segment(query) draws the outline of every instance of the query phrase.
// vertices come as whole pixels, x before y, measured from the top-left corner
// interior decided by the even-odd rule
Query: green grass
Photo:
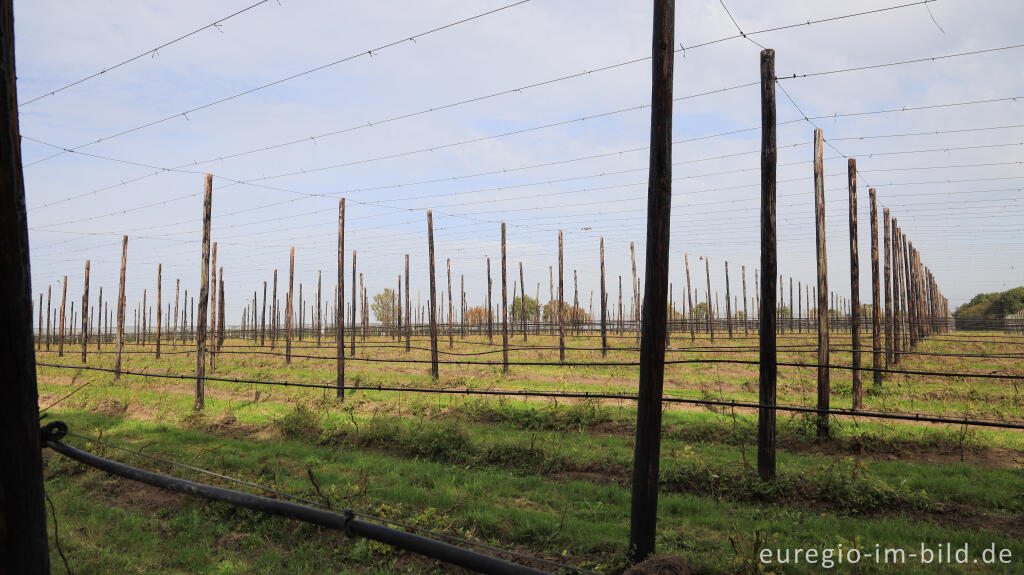
[[[615,401],[488,399],[359,391],[338,405],[329,391],[210,382],[204,414],[194,414],[189,382],[40,367],[40,390],[47,404],[86,382],[90,384],[51,410],[49,418],[65,420],[72,430],[323,502],[600,571],[617,572],[625,566],[635,407]],[[830,442],[816,443],[811,417],[779,415],[779,481],[763,483],[754,471],[756,420],[751,414],[676,408],[664,414],[658,552],[679,555],[703,571],[757,572],[754,547],[882,546],[915,549],[948,541],[978,549],[992,543],[1011,549],[1020,570],[1024,536],[1024,433],[1009,431],[835,419]],[[277,518],[164,493],[106,476],[49,453],[46,458],[47,489],[56,507],[64,547],[75,573],[189,573],[450,572],[449,567],[384,546]],[[636,389],[633,368],[517,368],[508,376],[493,368],[442,369],[442,381],[434,383],[419,365],[376,371],[380,366],[352,362],[347,370],[350,382],[551,389]],[[289,369],[279,357],[219,355],[216,376],[331,383],[334,375],[327,360],[295,360]],[[731,398],[752,397],[742,372],[688,364],[669,368],[676,382],[703,377],[712,384],[666,384],[667,392]],[[126,356],[125,368],[162,373],[187,373],[194,368],[186,355],[134,355]],[[206,482],[205,477],[72,438],[68,442],[146,468]],[[866,396],[866,402],[917,402],[903,383],[888,382],[883,394]],[[979,413],[989,408],[996,385],[953,382],[949,391],[989,390],[971,399]],[[979,566],[909,566],[900,572],[986,572]],[[940,361],[920,355],[903,364],[914,370]],[[779,390],[814,386],[782,375]],[[961,349],[965,346],[927,341],[918,349]],[[1003,359],[968,369],[1007,369]],[[108,365],[110,356],[92,356],[88,365]],[[403,356],[404,351],[375,349],[367,353]],[[806,564],[779,572],[818,572]],[[608,355],[630,360],[636,356],[622,350]],[[861,565],[858,573],[888,571]],[[927,377],[914,386],[940,385]],[[1005,415],[1013,411],[997,404],[993,411]],[[978,344],[995,353],[999,346]],[[78,363],[76,354],[61,362]]]

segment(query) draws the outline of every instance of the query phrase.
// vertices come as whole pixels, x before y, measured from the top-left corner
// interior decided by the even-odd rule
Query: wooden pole
[[[210,270],[210,303],[209,316],[210,320],[209,331],[210,344],[207,349],[209,353],[210,369],[211,373],[214,371],[216,362],[217,336],[217,304],[216,300],[218,287],[217,278],[217,242],[212,242],[212,262]]]
[[[453,322],[452,318],[453,302],[452,292],[451,271],[450,258],[446,258],[447,272],[448,300],[448,320],[447,325],[449,340],[449,346],[452,350],[454,346]]]
[[[271,307],[271,327],[270,331],[271,337],[271,349],[276,348],[276,341],[278,334],[278,299],[277,295],[278,271],[276,268],[273,273],[273,279]]]
[[[825,210],[823,160],[822,154],[823,136],[821,129],[815,129],[814,134],[814,176],[815,198],[817,274],[818,339],[817,376],[818,391],[817,408],[824,410],[829,409],[830,399],[829,360],[829,328],[828,299],[829,295],[827,275],[827,260],[825,226]],[[829,419],[827,413],[820,413],[817,419],[817,433],[819,438],[827,438],[829,434]]]
[[[854,410],[861,409],[863,400],[863,392],[860,368],[861,364],[861,345],[859,263],[858,242],[857,207],[856,166],[856,160],[851,157],[848,162],[849,219],[851,272],[851,289],[850,312],[852,344],[852,406]]]
[[[411,329],[410,290],[409,267],[409,255],[405,253],[405,304],[406,312],[405,335],[405,351],[408,352],[411,350]]]
[[[155,349],[155,355],[156,359],[160,359],[161,347],[162,317],[162,264],[158,264],[157,287],[157,323]]]
[[[335,303],[334,322],[336,341],[336,399],[344,402],[345,394],[345,366],[344,343],[345,304],[344,299],[344,233],[345,211],[345,198],[339,198],[338,230],[337,269],[337,286],[335,292]],[[318,314],[319,316],[320,285],[318,273]]]
[[[488,256],[487,261],[487,327],[488,342],[493,342],[493,316],[492,311],[493,307],[492,300],[492,281],[490,259]]]
[[[67,276],[65,275],[62,282],[62,298],[61,305],[59,309],[58,336],[58,357],[63,357],[64,338],[65,328],[65,314],[66,306],[67,284]]]
[[[726,302],[726,315],[728,335],[729,339],[733,338],[732,310],[730,300],[731,300],[728,267],[728,262],[724,261],[725,274]]]
[[[606,357],[608,349],[607,334],[607,302],[605,272],[604,240],[601,236],[600,241],[600,301],[602,353],[602,357]]]
[[[711,296],[709,256],[700,256],[705,261],[706,267],[707,293],[707,312],[706,317],[707,327],[712,343],[714,340],[714,317]]]
[[[503,359],[503,372],[507,374],[509,370],[508,347],[508,324],[507,301],[507,281],[506,258],[506,224],[502,221],[501,228],[501,252],[502,284],[502,337]]]
[[[743,323],[744,327],[744,336],[749,335],[749,322],[750,320],[748,312],[747,296],[745,266],[741,266],[742,291],[743,303],[743,309],[744,319]]]
[[[210,274],[211,236],[212,184],[212,174],[206,174],[203,210],[202,256],[198,317],[196,321],[196,341],[197,345],[196,366],[195,407],[197,411],[204,409],[204,391],[206,340],[206,325],[207,315],[210,298],[208,291],[211,287],[209,281]]]
[[[695,328],[693,302],[693,294],[691,286],[690,268],[688,262],[688,253],[684,253],[684,258],[686,275],[687,297],[689,316],[689,325],[692,344],[695,340]]]
[[[128,236],[123,234],[122,241],[122,253],[120,265],[120,269],[119,292],[117,304],[117,312],[115,364],[115,379],[119,379],[120,375],[124,342],[125,319],[125,306],[126,302],[125,289],[126,263]]]
[[[286,351],[286,364],[291,364],[292,331],[294,291],[294,261],[295,249],[292,245],[290,248],[289,273],[289,280],[285,313],[285,329]]]
[[[356,264],[357,256],[357,251],[353,249],[352,262],[352,317],[350,325],[352,332],[349,339],[350,351],[350,355],[354,357],[356,352],[356,327],[357,286],[356,282],[357,272]]]
[[[45,344],[46,350],[49,352],[52,338],[51,322],[52,312],[51,306],[52,290],[52,285],[49,285],[47,291],[46,333]]]
[[[0,272],[0,367],[0,498],[0,574],[41,575],[50,573],[45,496],[42,467],[40,423],[35,355],[32,343],[32,294],[28,230],[17,105],[13,3],[5,0],[0,15],[0,96],[6,110],[0,117]]]
[[[760,263],[764,276],[761,286],[762,311],[759,322],[759,395],[758,428],[758,471],[761,478],[767,482],[776,478],[776,410],[777,367],[775,279],[777,272],[776,213],[776,169],[777,165],[774,49],[764,49],[760,57],[762,129],[761,160],[761,256]]]
[[[883,367],[882,352],[882,319],[878,251],[879,247],[878,234],[878,220],[876,194],[875,188],[870,188],[869,193],[870,204],[871,254],[872,296],[872,338],[873,356],[872,360],[873,376],[873,384],[877,390],[882,386],[882,372],[878,370]]]
[[[86,260],[85,264],[83,293],[81,306],[82,314],[82,321],[81,344],[82,345],[81,360],[84,364],[87,360],[88,328],[89,300],[90,274],[90,260]]]
[[[521,260],[519,263],[519,270],[521,290],[522,293],[521,298],[521,307],[520,305],[522,333],[524,343],[527,342],[528,335],[527,334],[527,299],[525,289],[523,264]]]
[[[671,196],[672,107],[675,13],[675,0],[655,0],[652,46],[652,82],[651,137],[648,192],[646,255],[640,363],[637,426],[632,487],[629,557],[632,562],[642,561],[655,552],[655,543],[659,478],[660,450],[669,268]]]
[[[635,333],[638,346],[640,342],[640,319],[639,315],[638,288],[639,281],[637,276],[637,272],[635,254],[635,247],[634,242],[630,242],[630,247],[632,270],[632,295],[631,316],[632,326]]]
[[[223,268],[222,266],[219,271],[218,284],[219,291],[218,298],[218,325],[217,332],[215,335],[215,343],[216,347],[219,351],[223,343],[226,328],[225,321],[225,314]]]
[[[439,378],[436,312],[435,262],[434,253],[434,245],[432,215],[432,210],[427,210],[428,237],[429,267],[429,281],[430,287],[429,310],[430,333],[431,343],[431,375],[435,380]]]
[[[557,314],[559,341],[559,361],[564,363],[565,359],[564,304],[564,280],[563,257],[563,232],[559,229],[558,240],[558,261],[559,273]]]

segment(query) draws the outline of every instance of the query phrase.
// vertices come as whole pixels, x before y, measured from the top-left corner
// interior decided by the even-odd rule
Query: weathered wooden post
[[[633,323],[633,330],[635,334],[637,347],[639,346],[641,337],[640,330],[640,323],[641,319],[639,315],[640,306],[638,289],[639,283],[637,272],[635,254],[635,246],[634,242],[630,242],[630,249],[632,269],[632,291],[631,320]]]
[[[277,294],[278,274],[276,268],[273,273],[271,308],[271,327],[270,331],[271,337],[271,349],[276,348],[276,341],[278,334],[278,299]]]
[[[672,97],[674,52],[675,4],[673,0],[655,0],[652,48],[652,99],[645,277],[641,344],[637,425],[632,486],[629,558],[634,562],[642,561],[655,552],[659,476],[663,380],[664,370],[670,237],[672,117]]]
[[[437,306],[436,301],[435,274],[434,242],[433,235],[432,211],[428,209],[427,213],[428,235],[430,300],[429,298],[429,314],[431,346],[431,375],[435,380],[439,378],[438,361],[438,353],[436,311]]]
[[[523,264],[520,260],[519,265],[521,291],[522,291],[520,311],[521,311],[521,316],[522,334],[524,343],[527,342],[528,337],[527,332],[527,299],[525,289]]]
[[[411,325],[412,321],[410,306],[410,290],[409,267],[409,255],[405,253],[405,304],[406,312],[405,335],[405,351],[408,352],[411,350]]]
[[[212,202],[212,174],[206,174],[203,209],[202,264],[201,269],[198,317],[196,321],[196,340],[197,344],[196,367],[195,406],[196,411],[203,409],[204,404],[206,333],[207,308],[210,296],[207,292],[211,287],[209,281],[211,248],[210,243],[211,229],[210,231]]]
[[[815,129],[814,134],[814,155],[813,162],[815,198],[817,275],[818,340],[817,377],[818,390],[817,406],[819,410],[828,410],[830,402],[829,355],[829,342],[828,325],[829,321],[828,306],[827,254],[826,248],[824,182],[822,148],[823,144],[823,135],[821,129]],[[829,434],[829,413],[820,412],[817,421],[817,433],[819,438],[827,438]]]
[[[882,318],[878,253],[878,227],[876,189],[869,189],[871,227],[871,262],[872,284],[872,336],[873,356],[872,360],[873,376],[873,383],[876,389],[880,388],[882,384],[882,341]]]
[[[115,361],[115,379],[119,379],[121,369],[124,340],[125,308],[126,301],[125,290],[126,261],[128,236],[123,234],[122,241],[122,252],[120,270],[119,292],[117,304],[117,324],[116,328],[117,334]]]
[[[334,322],[336,341],[336,399],[344,402],[345,394],[345,370],[344,337],[345,312],[344,291],[344,234],[345,212],[345,198],[339,198],[338,225],[337,270],[337,286],[335,292],[335,299]],[[320,284],[318,272],[318,314],[319,316]]]
[[[706,313],[707,329],[712,343],[714,340],[714,325],[713,308],[711,298],[711,293],[709,263],[709,257],[701,256],[701,259],[705,260],[706,268],[707,290],[707,315]]]
[[[732,314],[730,289],[728,269],[728,262],[724,260],[725,276],[725,282],[726,294],[725,298],[726,302],[726,315],[728,336],[730,340],[733,338],[733,333]]]
[[[446,258],[447,268],[448,303],[448,311],[447,328],[449,339],[450,349],[453,349],[454,344],[453,323],[452,319],[453,301],[452,292],[451,271],[450,258]]]
[[[621,336],[623,331],[623,301],[622,294],[623,296],[622,283],[622,277],[620,274],[618,277],[618,320],[617,324],[618,328],[617,334]]]
[[[487,334],[489,343],[493,343],[493,316],[492,311],[493,307],[492,298],[492,278],[491,273],[490,258],[487,256]]]
[[[162,320],[162,264],[158,264],[157,285],[157,321],[155,349],[155,358],[160,360],[161,346]]]
[[[600,296],[601,330],[602,352],[602,357],[606,357],[608,348],[607,337],[607,303],[605,273],[604,242],[603,236],[600,239]]]
[[[502,221],[501,228],[501,239],[502,295],[502,336],[503,358],[503,372],[507,374],[509,370],[508,347],[508,323],[507,300],[507,281],[506,258],[506,224]]]
[[[63,357],[64,338],[65,326],[66,294],[67,296],[67,276],[65,275],[62,282],[62,299],[59,311],[59,318],[58,327],[59,331],[58,336],[58,357]]]
[[[559,229],[558,240],[558,262],[559,272],[557,313],[558,319],[559,349],[559,362],[565,362],[564,315],[564,280],[563,257],[563,232]]]
[[[216,362],[217,336],[217,304],[216,300],[218,287],[217,278],[217,242],[212,242],[212,263],[210,271],[210,305],[209,314],[210,321],[208,337],[210,338],[210,344],[207,349],[210,360],[210,369],[211,373],[214,371]]]
[[[47,351],[49,352],[52,338],[51,322],[52,312],[51,306],[52,292],[52,285],[48,285],[47,294],[47,304],[46,327],[46,337],[45,346]]]
[[[860,368],[861,364],[860,334],[861,329],[860,310],[859,262],[858,243],[856,170],[856,160],[851,157],[848,162],[849,219],[850,239],[851,277],[851,294],[850,307],[852,346],[852,406],[855,411],[862,408],[863,393]]]
[[[743,300],[744,334],[745,336],[749,335],[749,322],[750,320],[748,312],[747,295],[746,285],[745,266],[741,266],[742,292]]]
[[[294,257],[295,251],[294,246],[290,246],[289,280],[287,296],[287,302],[285,310],[285,328],[286,350],[286,364],[290,364],[291,362],[293,301],[294,301]]]
[[[0,99],[4,104],[4,112],[0,118],[0,273],[0,315],[3,325],[0,335],[0,492],[0,574],[41,575],[50,573],[45,497],[41,453],[41,442],[36,363],[32,343],[31,275],[29,245],[17,104],[13,2],[5,1],[0,12]]]
[[[179,325],[178,321],[179,317],[179,307],[180,285],[180,277],[176,281],[175,300],[173,316],[173,330],[170,339],[172,347],[175,347],[175,342],[179,334]],[[101,289],[101,302],[102,300],[102,287]]]
[[[84,364],[87,360],[88,329],[89,303],[90,265],[90,260],[86,260],[84,274],[84,283],[81,308],[82,312],[82,322],[81,343],[82,345],[81,360]]]
[[[356,282],[357,272],[356,264],[357,254],[357,250],[353,250],[352,261],[352,317],[350,325],[352,332],[349,337],[350,355],[354,357],[356,352],[356,329],[357,295],[357,286]]]
[[[693,294],[691,286],[690,268],[688,262],[688,253],[684,253],[684,257],[686,276],[688,310],[689,314],[689,325],[692,344],[695,340],[695,319],[693,305]]]
[[[762,307],[759,323],[759,400],[758,423],[758,471],[761,478],[767,482],[776,478],[776,414],[777,358],[775,285],[773,285],[777,271],[776,210],[776,171],[777,165],[774,49],[764,49],[760,55],[762,124],[761,163],[761,267],[764,274],[764,280],[761,285]]]
[[[221,267],[219,271],[218,283],[219,289],[218,300],[218,325],[217,332],[215,335],[215,345],[218,351],[220,350],[224,340],[225,334],[225,315],[223,271],[223,267]]]

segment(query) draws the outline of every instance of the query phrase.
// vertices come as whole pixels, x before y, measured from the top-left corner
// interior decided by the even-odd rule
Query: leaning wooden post
[[[116,337],[115,364],[115,379],[119,379],[120,375],[124,342],[125,319],[125,306],[126,302],[125,289],[126,263],[128,236],[123,234],[122,241],[122,252],[120,270],[119,293],[117,303]]]
[[[776,212],[776,170],[777,164],[774,50],[766,49],[761,52],[760,64],[761,78],[762,142],[761,147],[761,266],[764,279],[760,285],[762,310],[759,321],[759,407],[758,416],[758,471],[761,478],[767,482],[776,478],[776,414],[777,358],[775,280],[777,273]]]
[[[564,305],[564,280],[563,257],[563,232],[559,229],[558,240],[558,262],[559,272],[557,313],[558,319],[559,349],[559,362],[565,362],[565,356]]]
[[[84,364],[87,360],[88,328],[89,302],[90,266],[90,260],[86,260],[85,264],[84,279],[84,284],[81,308],[82,312],[82,322],[81,343],[82,345],[81,360]]]
[[[730,288],[728,269],[728,263],[726,260],[724,263],[725,270],[726,306],[726,315],[728,335],[729,339],[733,339],[733,333],[732,314]]]
[[[41,454],[41,439],[37,381],[37,367],[32,344],[32,303],[29,240],[17,105],[13,2],[5,1],[0,14],[0,97],[5,109],[0,119],[0,276],[0,374],[0,495],[0,574],[41,575],[50,573],[45,495]]]
[[[522,334],[524,343],[527,342],[528,335],[527,334],[527,299],[525,289],[523,265],[521,260],[519,266],[520,283],[522,292],[520,309],[521,313]]]
[[[848,162],[849,219],[850,239],[851,277],[851,296],[850,305],[852,348],[852,406],[855,411],[862,408],[863,393],[860,369],[861,365],[860,332],[860,299],[857,206],[856,171],[856,160],[851,157]]]
[[[815,196],[817,274],[818,341],[817,376],[818,391],[817,406],[818,410],[828,410],[830,402],[829,357],[829,342],[828,325],[829,321],[828,304],[829,294],[827,276],[827,260],[825,226],[825,210],[823,160],[822,155],[823,137],[821,129],[815,129],[814,134],[814,156],[813,161]],[[817,422],[817,436],[826,439],[829,435],[829,415],[825,412],[819,412]]]
[[[210,231],[212,200],[212,174],[206,174],[203,210],[202,259],[200,282],[199,304],[198,317],[196,321],[196,341],[197,345],[196,366],[195,409],[202,410],[204,406],[204,393],[207,314],[210,297],[208,293],[210,286],[210,260],[211,250],[210,241],[211,229]]]
[[[890,226],[890,215],[889,208],[883,208],[884,262],[885,291],[885,366],[888,370],[893,362],[893,304],[892,298],[893,292],[893,285],[891,271],[891,249]]]
[[[501,252],[502,284],[502,337],[503,359],[503,372],[507,374],[509,370],[508,347],[508,323],[507,300],[507,281],[506,258],[506,224],[502,221],[501,228]]]
[[[709,257],[705,256],[700,257],[705,261],[706,267],[707,291],[707,311],[706,315],[707,327],[710,337],[712,343],[714,340],[714,319],[713,308],[711,298],[710,274]]]
[[[156,359],[160,359],[161,347],[162,317],[162,264],[158,264],[157,287],[157,320],[155,356]]]
[[[872,361],[873,373],[873,383],[876,389],[881,387],[882,383],[882,340],[882,318],[878,253],[878,226],[876,192],[874,188],[869,189],[871,227],[871,262],[872,284],[872,337],[873,357]]]
[[[337,287],[335,291],[335,312],[334,323],[336,339],[336,399],[344,402],[345,394],[345,371],[344,338],[345,309],[344,294],[344,232],[345,210],[345,198],[340,198],[339,203],[338,229],[337,268]],[[318,273],[318,314],[319,316],[320,285]]]
[[[600,241],[600,292],[601,302],[600,300],[602,353],[602,357],[606,357],[608,348],[607,337],[607,303],[605,273],[604,240],[601,236]]]
[[[294,256],[295,250],[293,245],[290,249],[289,280],[287,296],[287,303],[285,311],[285,328],[286,350],[286,364],[291,364],[292,328],[294,279]]]
[[[674,49],[674,0],[655,0],[652,48],[652,88],[651,133],[647,220],[646,256],[640,364],[637,425],[632,486],[629,557],[632,562],[642,561],[655,552],[664,369],[669,265],[671,192],[672,100]]]
[[[687,298],[689,318],[689,325],[692,344],[695,340],[695,329],[693,303],[693,294],[691,286],[690,268],[688,262],[688,253],[684,253],[685,270],[686,272]]]
[[[405,351],[408,352],[411,350],[411,327],[410,292],[409,265],[409,255],[405,253],[405,305],[406,313],[405,334]]]
[[[213,373],[216,361],[217,322],[217,304],[216,300],[218,284],[217,283],[217,242],[212,242],[212,263],[210,271],[209,318],[210,320],[208,338],[211,343],[208,348],[210,363],[210,372]]]
[[[223,267],[219,269],[218,287],[219,291],[217,300],[218,302],[218,326],[216,334],[214,334],[215,347],[219,351],[223,343],[225,335],[225,313],[223,271]]]
[[[428,240],[429,264],[429,281],[430,287],[429,310],[430,333],[431,343],[431,375],[435,380],[439,378],[438,361],[437,327],[436,316],[437,307],[436,298],[434,245],[432,217],[432,211],[428,209],[427,214]]]

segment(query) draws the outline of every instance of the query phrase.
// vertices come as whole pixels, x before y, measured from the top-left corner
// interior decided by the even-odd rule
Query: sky
[[[507,223],[508,298],[522,261],[528,294],[548,299],[551,266],[557,291],[557,231],[564,232],[565,295],[571,301],[576,272],[582,308],[600,291],[599,240],[604,237],[610,302],[616,302],[620,275],[629,300],[632,241],[641,277],[645,253],[652,5],[649,1],[496,0],[365,3],[256,0],[80,3],[15,1],[17,80],[34,292],[58,294],[67,275],[69,300],[80,302],[85,260],[91,260],[91,300],[102,285],[107,302],[117,291],[122,234],[129,235],[126,279],[129,322],[145,288],[149,307],[155,300],[158,264],[162,264],[164,305],[173,298],[176,279],[193,298],[199,283],[204,173],[213,173],[212,236],[224,277],[228,320],[232,325],[277,269],[279,298],[287,288],[290,247],[295,247],[295,286],[309,303],[321,272],[325,300],[336,282],[338,197],[346,197],[345,296],[350,302],[352,252],[369,295],[396,285],[409,254],[412,303],[428,304],[427,209],[433,210],[438,289],[445,289],[446,260],[450,260],[456,299],[463,275],[470,306],[485,301],[487,257],[500,298],[501,222]],[[877,189],[878,213],[889,207],[954,308],[975,295],[1023,285],[1024,78],[1021,47],[930,61],[934,57],[1020,45],[1024,5],[1011,0],[945,0],[899,7],[907,0],[801,1],[708,0],[677,3],[673,125],[673,185],[670,278],[676,303],[685,295],[684,253],[689,255],[693,285],[704,297],[703,266],[710,261],[712,291],[725,295],[724,264],[728,261],[732,294],[754,293],[753,272],[760,266],[759,47],[736,31],[776,51],[778,138],[778,270],[799,285],[815,282],[813,129],[824,131],[829,290],[850,296],[847,158],[857,159],[861,302],[871,302],[869,187]],[[157,46],[241,11],[236,15],[156,51]],[[53,91],[103,70],[109,71],[60,91]]]

